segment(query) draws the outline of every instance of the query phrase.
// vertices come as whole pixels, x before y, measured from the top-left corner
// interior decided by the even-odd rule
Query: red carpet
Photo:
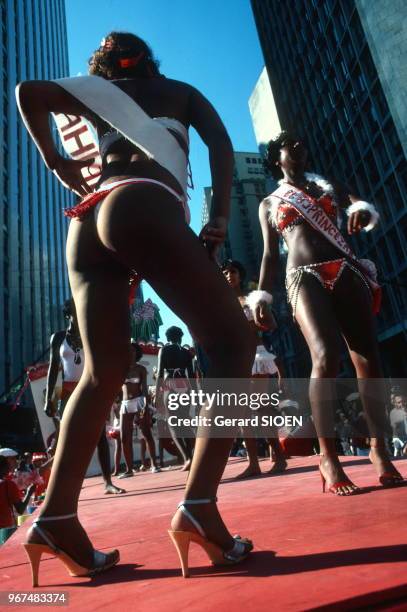
[[[69,594],[69,610],[136,610],[140,612],[190,612],[229,609],[234,612],[329,610],[407,610],[407,486],[386,490],[378,485],[373,469],[365,459],[346,457],[347,473],[357,484],[366,488],[365,493],[348,499],[321,493],[320,478],[316,470],[317,458],[297,458],[289,461],[289,469],[285,475],[240,481],[230,480],[248,464],[241,460],[230,460],[219,493],[219,506],[226,523],[232,531],[255,540],[255,552],[241,566],[211,569],[202,550],[194,545],[190,553],[191,579],[181,578],[177,555],[166,531],[177,504],[181,499],[186,474],[175,470],[155,474],[142,473],[121,482],[129,492],[123,496],[104,496],[100,478],[87,479],[81,496],[80,517],[96,548],[103,550],[118,547],[122,556],[119,566],[96,578],[70,578],[57,560],[50,558],[42,562],[40,570],[40,590],[52,592],[65,591]],[[31,585],[28,565],[22,545],[28,522],[0,550],[0,591],[30,590]],[[407,478],[407,460],[397,461],[398,470]],[[262,470],[268,469],[267,461],[262,461]]]

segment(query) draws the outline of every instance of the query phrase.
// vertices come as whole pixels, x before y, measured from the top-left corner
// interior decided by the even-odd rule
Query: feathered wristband
[[[359,200],[354,202],[348,207],[346,212],[348,216],[354,213],[361,211],[370,212],[370,220],[368,224],[363,229],[366,231],[370,231],[375,228],[378,223],[380,216],[377,210],[374,205],[364,201]]]

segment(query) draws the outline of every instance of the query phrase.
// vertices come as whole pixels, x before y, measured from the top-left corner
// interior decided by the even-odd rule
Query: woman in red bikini
[[[348,209],[348,234],[371,230],[377,222],[379,215],[371,204],[361,201],[342,186],[330,183],[320,176],[306,173],[307,152],[303,143],[284,132],[269,143],[265,165],[274,178],[281,178],[279,188],[260,204],[259,214],[264,240],[264,251],[261,267],[259,289],[270,293],[278,265],[278,241],[281,233],[288,250],[286,281],[287,295],[294,317],[302,332],[310,350],[312,361],[310,397],[315,425],[319,436],[321,457],[320,468],[324,491],[326,483],[330,492],[339,495],[351,495],[360,490],[346,476],[338,458],[333,437],[329,437],[331,416],[325,408],[327,381],[323,383],[320,379],[333,379],[338,375],[340,354],[339,335],[344,338],[358,379],[361,396],[371,433],[370,459],[378,473],[380,482],[384,486],[399,485],[403,479],[391,463],[386,451],[383,435],[387,428],[384,406],[369,391],[369,379],[383,378],[374,324],[374,313],[378,311],[380,300],[380,289],[377,284],[372,263],[367,260],[357,260],[337,228],[338,208]],[[265,296],[259,293],[257,303],[254,307],[255,319],[261,322],[260,306]]]
[[[38,584],[38,567],[42,552],[53,551],[73,575],[89,576],[103,571],[119,562],[119,552],[102,553],[95,551],[77,516],[77,504],[85,472],[113,402],[129,370],[130,354],[130,330],[128,306],[129,281],[132,270],[136,270],[157,292],[168,305],[192,330],[210,357],[212,378],[245,378],[249,376],[253,355],[250,334],[241,308],[214,260],[217,249],[224,240],[228,221],[233,165],[233,154],[230,139],[217,113],[204,96],[188,84],[168,79],[161,75],[151,50],[143,40],[131,34],[113,32],[107,36],[89,61],[91,76],[60,80],[23,82],[17,87],[17,99],[22,117],[47,166],[70,189],[85,199],[72,211],[67,244],[67,264],[85,356],[84,372],[66,407],[46,499],[25,544],[32,565],[34,585]],[[216,493],[233,441],[200,436],[197,442],[183,501],[172,519],[170,535],[179,553],[184,575],[188,575],[188,548],[191,540],[200,543],[215,564],[240,563],[252,549],[251,542],[230,535],[216,507]],[[209,149],[213,194],[211,218],[198,238],[188,226],[187,204],[188,129],[192,124]],[[102,160],[98,191],[93,194],[82,172],[83,167],[92,170],[91,160],[69,160],[61,156],[55,146],[49,123],[50,113],[71,118],[64,134],[79,139],[86,130],[86,124],[76,131],[82,116],[92,123],[99,136],[99,148]]]

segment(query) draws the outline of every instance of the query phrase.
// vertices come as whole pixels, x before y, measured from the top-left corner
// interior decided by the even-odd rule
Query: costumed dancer
[[[163,77],[148,45],[133,34],[111,32],[90,59],[90,76],[48,81],[28,81],[17,86],[17,100],[22,117],[47,166],[65,185],[84,199],[67,214],[72,218],[67,239],[67,263],[85,356],[85,370],[66,407],[47,495],[39,515],[27,535],[26,549],[31,561],[36,585],[40,555],[48,547],[76,575],[94,575],[114,565],[120,560],[117,549],[107,554],[95,551],[77,516],[77,503],[85,472],[116,395],[129,369],[130,355],[128,303],[129,281],[133,269],[150,284],[167,304],[194,332],[210,358],[211,378],[247,378],[253,358],[248,327],[241,309],[214,260],[219,245],[224,241],[228,221],[233,170],[233,152],[229,137],[216,111],[198,91],[189,85]],[[232,440],[200,436],[197,441],[183,501],[172,519],[170,535],[179,553],[184,576],[188,575],[188,547],[191,540],[200,543],[215,564],[235,564],[245,559],[252,548],[251,542],[231,535],[222,521],[216,505],[216,492],[227,461]],[[198,238],[188,226],[187,185],[188,149],[188,128],[192,124],[209,149],[213,193],[211,217]],[[82,135],[92,136],[83,117],[93,125],[98,135],[101,166],[86,158],[86,151],[76,160],[62,157],[55,146],[49,123],[50,113],[66,122],[64,136],[80,128]]]
[[[131,342],[132,356],[132,362],[129,371],[122,387],[123,398],[121,403],[120,416],[121,437],[124,457],[125,457],[126,471],[118,477],[121,478],[127,478],[134,475],[133,468],[133,430],[135,422],[140,429],[146,444],[148,446],[153,472],[159,471],[156,461],[155,446],[154,440],[152,436],[151,429],[148,425],[150,418],[150,413],[148,409],[148,400],[147,371],[144,366],[138,363],[143,354],[142,350],[139,344]]]
[[[314,422],[319,438],[321,457],[320,466],[323,488],[337,495],[351,495],[359,490],[347,477],[338,459],[334,438],[330,435],[333,415],[326,407],[326,393],[330,380],[322,384],[322,379],[333,379],[338,375],[340,355],[340,334],[344,338],[358,379],[360,395],[371,434],[370,457],[383,486],[399,485],[403,478],[391,463],[385,448],[384,433],[388,427],[383,403],[376,395],[375,379],[383,378],[379,357],[374,320],[380,304],[380,291],[373,262],[366,260],[358,260],[339,231],[337,222],[339,209],[346,209],[348,217],[348,234],[373,230],[380,216],[373,205],[361,200],[345,187],[314,174],[306,173],[307,151],[302,141],[283,132],[268,144],[265,166],[275,178],[281,178],[279,187],[260,204],[259,213],[264,242],[264,252],[261,267],[259,288],[262,293],[252,295],[254,306],[255,320],[261,323],[260,305],[265,291],[271,292],[278,263],[278,248],[279,234],[283,235],[288,251],[286,278],[287,295],[294,317],[302,332],[310,350],[312,361],[310,396]]]
[[[166,337],[169,344],[161,348],[158,355],[156,393],[156,398],[162,394],[164,405],[167,410],[167,398],[169,394],[178,394],[188,392],[195,381],[191,352],[181,346],[183,332],[179,327],[173,326],[166,330]],[[191,428],[189,437],[182,437],[178,436],[176,431],[167,423],[170,432],[175,445],[182,456],[184,464],[181,471],[188,471],[191,465],[193,450],[193,432]],[[184,417],[188,416],[188,407],[182,410]],[[177,416],[181,416],[180,407],[177,412]]]
[[[75,307],[73,300],[66,300],[63,308],[64,318],[69,322],[66,330],[56,332],[51,336],[50,347],[50,359],[46,387],[44,412],[50,417],[58,421],[57,434],[53,442],[54,448],[58,442],[60,423],[64,414],[65,408],[70,397],[78,384],[84,370],[84,352],[79,331]],[[122,494],[126,492],[112,483],[111,477],[110,454],[105,428],[103,428],[97,446],[97,452],[105,488],[105,494]],[[62,390],[57,413],[52,399],[60,367],[62,367]]]
[[[267,350],[262,339],[262,333],[276,328],[276,322],[270,310],[266,305],[262,310],[262,320],[260,325],[255,322],[248,297],[243,290],[243,285],[246,274],[244,266],[236,260],[226,260],[221,267],[222,271],[228,283],[236,293],[240,304],[246,317],[249,322],[252,332],[256,339],[256,353],[252,368],[252,378],[277,378],[279,390],[281,388],[282,372],[282,366],[274,352]],[[274,426],[273,437],[266,439],[270,449],[270,458],[274,458],[274,464],[268,472],[273,475],[284,472],[287,466],[284,452],[279,440],[277,430]],[[258,458],[256,437],[245,437],[244,441],[249,460],[249,466],[235,478],[241,479],[262,474]]]

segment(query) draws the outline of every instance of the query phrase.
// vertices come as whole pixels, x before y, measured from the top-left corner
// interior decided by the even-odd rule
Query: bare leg
[[[116,437],[115,442],[115,457],[114,462],[115,468],[113,474],[114,476],[118,476],[120,471],[120,467],[122,448],[121,439]]]
[[[134,414],[128,413],[121,413],[120,417],[121,437],[123,450],[123,454],[125,459],[126,471],[123,473],[126,475],[133,475],[133,428]]]
[[[380,478],[384,473],[390,476],[387,480],[402,480],[401,476],[391,462],[385,446],[385,437],[391,437],[391,430],[385,408],[385,391],[381,380],[383,376],[376,337],[375,322],[371,304],[371,297],[362,280],[350,270],[345,270],[336,288],[335,301],[336,312],[357,376],[361,401],[364,409],[371,437],[371,450],[369,456]],[[349,292],[352,296],[352,301],[348,300]]]
[[[286,470],[287,466],[287,462],[280,442],[277,433],[277,428],[275,428],[275,437],[272,437],[267,440],[270,450],[270,459],[274,462],[270,470],[269,469],[269,474],[281,474]]]
[[[151,428],[146,427],[142,429],[142,434],[146,445],[147,445],[150,457],[152,467],[157,468],[156,455],[156,450],[155,443],[154,439],[152,435]]]
[[[89,236],[88,227],[89,221],[80,222],[72,221],[68,241],[68,263],[71,284],[76,306],[80,331],[85,353],[85,369],[81,380],[69,399],[62,421],[58,444],[45,501],[41,509],[41,515],[58,516],[76,512],[79,495],[86,470],[99,440],[114,399],[128,370],[130,359],[128,304],[128,274],[122,267],[113,262],[105,261],[103,266],[87,274],[78,271],[72,262],[80,243],[84,251],[88,248],[93,255],[97,256],[97,245],[87,240],[82,241],[74,234],[85,233]],[[77,518],[59,522],[48,522],[46,528],[57,540],[57,544],[83,566],[93,567],[93,547]],[[31,541],[41,541],[34,533],[29,536]],[[110,317],[104,317],[107,311]],[[104,308],[99,308],[103,302]]]
[[[109,446],[105,431],[103,431],[98,443],[97,448],[98,457],[102,472],[103,479],[105,484],[105,494],[120,494],[125,493],[124,489],[117,487],[112,483],[111,476],[110,453]]]
[[[146,469],[147,468],[146,461],[146,442],[144,438],[144,436],[140,441],[140,453],[141,463],[140,470],[142,471]]]
[[[205,250],[191,230],[184,223],[182,211],[177,203],[159,190],[154,191],[154,201],[151,200],[151,189],[143,186],[133,186],[117,190],[107,197],[102,205],[98,220],[99,236],[106,247],[116,252],[121,261],[136,269],[186,324],[191,330],[208,355],[211,364],[208,373],[208,378],[249,378],[255,347],[246,319],[239,304],[215,263],[210,261]],[[232,439],[197,438],[193,459],[185,493],[186,498],[212,498],[216,496],[216,492],[229,455]],[[235,543],[222,521],[215,504],[194,506],[192,512],[203,525],[208,537],[225,549],[230,548]],[[148,200],[141,201],[142,211],[138,220],[136,216],[136,196],[141,197],[144,191]],[[185,518],[179,511],[174,518],[172,525],[173,529],[180,528]],[[151,249],[151,232],[154,227],[156,249]],[[127,194],[134,191],[134,199]],[[134,246],[136,242],[138,247],[136,253]]]
[[[299,292],[296,310],[296,319],[299,325],[310,350],[312,362],[312,370],[310,382],[310,399],[315,427],[318,435],[321,455],[321,471],[326,480],[329,487],[339,482],[350,483],[338,488],[338,494],[348,494],[357,489],[346,476],[338,459],[334,435],[333,417],[334,385],[321,379],[332,379],[337,376],[339,365],[339,325],[333,309],[332,296],[324,289],[316,278],[309,274],[304,274]]]
[[[40,512],[46,516],[75,512],[84,475],[113,403],[129,367],[130,357],[130,330],[128,312],[128,269],[136,269],[191,329],[210,357],[211,369],[207,376],[219,378],[248,377],[254,355],[249,328],[241,308],[215,263],[209,261],[206,251],[185,223],[179,204],[163,190],[144,185],[120,187],[106,197],[100,209],[96,232],[92,214],[82,222],[71,221],[67,248],[69,273],[85,355],[85,370],[81,380],[71,397],[66,409],[46,500]],[[197,442],[186,491],[187,498],[214,498],[227,460],[232,440],[200,438]],[[62,531],[60,523],[49,522],[49,531],[58,534],[58,543],[84,565],[91,566],[93,558],[92,546],[78,521],[74,519]],[[227,550],[233,546],[234,540],[224,525],[215,504],[194,507],[193,512],[202,523],[209,538]],[[184,519],[180,512],[174,518],[173,528],[179,527]],[[150,245],[152,231],[155,238],[153,250]]]
[[[251,437],[245,437],[244,440],[245,445],[248,455],[249,462],[249,466],[241,473],[236,476],[236,479],[242,479],[260,475],[261,473],[260,465],[258,460],[257,447],[257,443],[255,438]]]

